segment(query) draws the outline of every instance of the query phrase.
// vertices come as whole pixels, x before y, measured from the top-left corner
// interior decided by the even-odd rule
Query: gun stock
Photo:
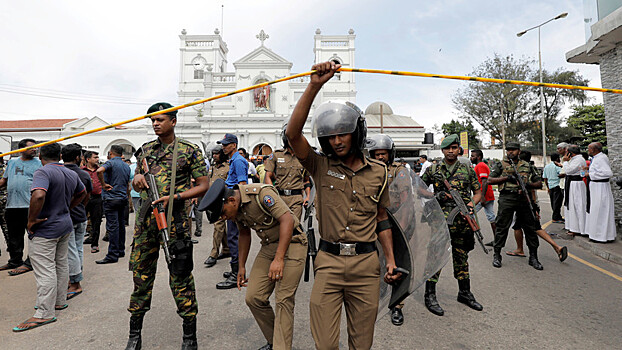
[[[308,251],[305,263],[304,281],[308,283],[311,267],[311,262],[315,263],[314,262],[317,252],[314,230],[312,223],[312,215],[306,215],[307,219],[307,228],[306,232],[308,244]],[[306,210],[308,211],[311,209],[307,208]]]
[[[169,250],[169,233],[164,206],[163,203],[159,203],[153,207],[153,214],[155,218],[158,229],[162,238],[162,244],[167,264],[171,264],[171,258]],[[145,179],[148,185],[147,193],[151,203],[160,199],[154,175],[149,173],[149,169],[146,160],[143,158],[143,165],[145,172]]]

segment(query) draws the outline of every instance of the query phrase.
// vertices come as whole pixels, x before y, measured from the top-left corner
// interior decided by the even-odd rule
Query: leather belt
[[[320,239],[319,249],[330,254],[340,256],[353,256],[357,255],[370,253],[377,250],[376,243],[374,242],[367,242],[345,243],[334,243],[330,242]]]
[[[583,179],[583,177],[579,175],[567,175],[566,178],[569,181],[582,181]]]
[[[303,194],[303,190],[302,189],[288,190],[283,190],[279,189],[278,192],[280,195],[284,196],[301,195]]]

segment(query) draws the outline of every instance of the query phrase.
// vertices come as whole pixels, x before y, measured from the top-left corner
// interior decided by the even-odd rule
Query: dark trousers
[[[103,200],[103,207],[106,220],[106,229],[109,235],[109,244],[107,258],[116,261],[119,257],[123,257],[125,254],[125,225],[124,216],[125,208],[128,204],[127,199],[115,199],[111,200]]]
[[[86,210],[89,215],[89,218],[91,226],[91,230],[89,239],[91,242],[91,247],[98,247],[98,245],[100,234],[100,230],[102,219],[103,207],[103,203],[101,195],[94,195],[92,194],[86,206]]]
[[[515,212],[517,216],[516,222],[519,223],[525,235],[526,244],[531,252],[536,252],[539,245],[538,237],[536,231],[539,225],[534,219],[526,200],[523,196],[516,193],[506,194],[502,193],[499,198],[498,203],[498,210],[496,220],[496,232],[494,242],[494,248],[495,252],[500,252],[505,245],[514,214]]]
[[[229,248],[231,256],[230,265],[238,264],[238,245],[239,231],[236,222],[231,220],[227,220],[227,241]]]
[[[553,212],[552,215],[552,220],[562,220],[561,209],[564,199],[564,194],[560,187],[558,186],[549,190],[549,195]]]
[[[24,236],[27,230],[28,214],[29,208],[7,208],[5,212],[5,217],[8,230],[8,239],[7,246],[10,257],[8,263],[11,267],[16,267],[24,265],[31,267],[30,261],[28,257],[23,262],[24,242]]]

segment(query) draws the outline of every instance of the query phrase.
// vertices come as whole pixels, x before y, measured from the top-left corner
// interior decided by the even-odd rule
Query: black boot
[[[426,308],[432,313],[439,316],[444,316],[444,310],[440,306],[436,298],[435,290],[436,282],[426,281],[426,288],[424,296],[424,300]]]
[[[126,350],[140,350],[142,345],[141,337],[141,333],[143,321],[143,317],[141,316],[136,317],[132,316],[130,319],[130,327],[129,338],[126,346]]]
[[[231,272],[225,281],[217,283],[216,288],[219,289],[228,289],[237,288],[237,281],[238,265],[237,263],[235,264],[231,264]]]
[[[391,316],[391,320],[393,325],[397,326],[401,326],[404,322],[404,317],[401,308],[396,307],[392,309]]]
[[[267,343],[267,344],[258,349],[259,350],[271,350],[273,349],[273,345],[269,343]]]
[[[196,333],[196,317],[189,319],[184,319],[183,324],[183,340],[181,350],[196,350],[198,347]]]
[[[542,265],[538,260],[537,253],[537,249],[530,249],[529,264],[531,267],[532,265],[534,269],[539,270],[543,270],[543,266]]]
[[[493,267],[499,268],[502,266],[502,262],[501,251],[496,249],[495,248],[493,255],[493,261],[492,263]]]
[[[473,295],[470,290],[470,279],[464,279],[462,280],[458,280],[459,288],[459,292],[457,297],[457,301],[464,304],[477,311],[483,311],[483,306],[476,301]]]

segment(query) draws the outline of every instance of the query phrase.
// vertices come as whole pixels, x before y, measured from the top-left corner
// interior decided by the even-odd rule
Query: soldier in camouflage
[[[370,137],[366,140],[366,147],[371,157],[382,162],[386,165],[388,173],[387,174],[388,179],[387,186],[390,186],[397,175],[402,169],[406,169],[405,166],[400,163],[395,161],[396,152],[393,140],[388,135],[382,134],[377,134]],[[404,302],[402,302],[392,309],[391,316],[392,325],[400,326],[403,324],[404,320],[402,309],[404,305]]]
[[[473,169],[469,166],[458,161],[458,157],[460,149],[459,138],[455,133],[445,138],[441,144],[441,148],[445,158],[439,164],[428,167],[421,177],[422,181],[428,185],[433,185],[435,196],[439,202],[446,218],[456,206],[444,183],[445,180],[461,194],[463,200],[473,213],[474,206],[481,200],[481,186]],[[465,219],[458,215],[449,229],[451,240],[454,276],[458,280],[459,290],[456,300],[478,311],[483,309],[482,305],[477,302],[470,290],[470,280],[468,260],[468,252],[473,250],[475,242],[474,234]],[[427,281],[424,299],[427,310],[441,317],[445,313],[436,300],[435,288],[440,274],[440,270]]]
[[[541,188],[542,184],[540,176],[531,172],[530,163],[519,159],[520,144],[516,142],[507,142],[506,151],[507,158],[495,164],[491,172],[488,184],[498,184],[499,190],[498,210],[496,222],[497,229],[494,242],[493,266],[498,268],[502,266],[501,250],[505,245],[508,233],[515,212],[517,221],[523,230],[528,248],[530,253],[529,264],[539,271],[544,268],[538,260],[537,251],[539,244],[538,237],[536,233],[539,225],[535,217],[535,213],[530,211],[531,209],[525,195],[521,190],[516,177],[520,176],[528,190]],[[516,165],[517,174],[512,164]]]
[[[176,112],[151,116],[152,125],[158,139],[142,145],[142,152],[137,160],[136,173],[133,182],[134,189],[141,194],[143,205],[136,221],[129,267],[133,273],[134,287],[128,310],[131,314],[130,323],[130,334],[127,349],[141,349],[141,331],[144,314],[150,309],[152,293],[161,242],[161,238],[152,209],[152,205],[148,205],[147,184],[144,175],[147,171],[143,165],[143,158],[147,162],[149,172],[155,176],[161,203],[168,207],[170,195],[174,197],[173,204],[172,217],[168,217],[170,236],[169,247],[173,261],[169,264],[170,287],[178,309],[177,313],[183,318],[183,338],[182,349],[197,349],[196,330],[196,316],[198,310],[192,273],[192,246],[186,208],[186,201],[203,195],[209,187],[207,173],[203,156],[198,146],[175,136]],[[149,108],[148,113],[173,107],[167,103],[157,103]],[[175,185],[171,191],[172,164],[176,158]],[[195,180],[196,185],[191,188],[191,179]]]

